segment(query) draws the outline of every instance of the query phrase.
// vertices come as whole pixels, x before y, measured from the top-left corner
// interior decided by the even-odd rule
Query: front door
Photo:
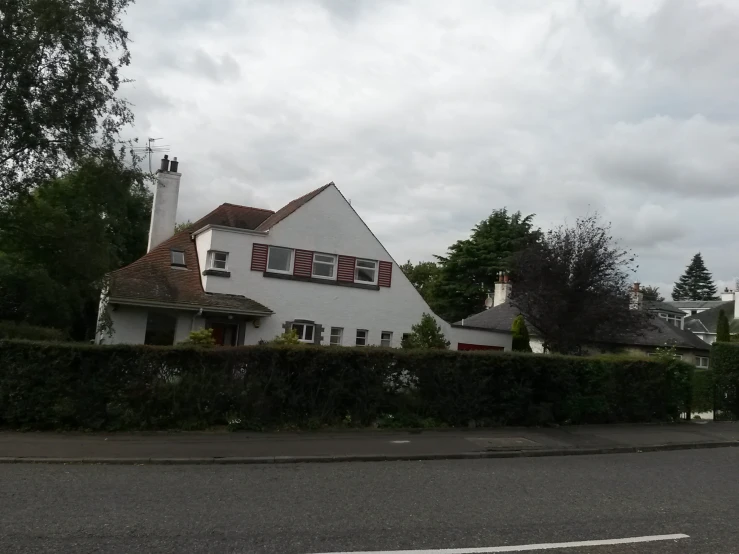
[[[218,323],[212,323],[208,326],[212,329],[212,335],[217,346],[237,346],[238,328],[238,324]]]

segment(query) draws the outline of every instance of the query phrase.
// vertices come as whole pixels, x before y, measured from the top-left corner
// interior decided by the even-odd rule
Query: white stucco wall
[[[324,326],[323,344],[329,344],[330,327],[343,327],[343,345],[354,345],[357,329],[369,330],[369,344],[380,345],[382,331],[392,331],[392,346],[399,347],[403,333],[410,332],[413,325],[419,322],[423,313],[431,310],[391,257],[344,199],[335,187],[331,186],[271,229],[268,236],[258,236],[216,229],[196,237],[200,264],[204,263],[207,249],[229,252],[228,267],[230,278],[210,276],[204,282],[206,292],[244,295],[267,306],[275,312],[273,316],[262,318],[260,327],[246,326],[245,344],[256,344],[260,339],[270,340],[283,332],[283,323],[297,319],[310,320]],[[264,277],[262,272],[250,271],[253,242],[393,262],[391,287],[380,287],[380,291]],[[454,349],[459,342],[500,346],[510,350],[511,334],[455,329],[437,317],[439,323]]]
[[[157,175],[157,182],[154,194],[150,226],[149,241],[147,251],[151,251],[150,250],[169,238],[174,234],[181,174],[172,172],[159,172]]]
[[[139,308],[123,306],[118,306],[115,310],[108,308],[113,328],[113,337],[103,336],[101,342],[103,344],[143,344],[145,337],[148,310]]]

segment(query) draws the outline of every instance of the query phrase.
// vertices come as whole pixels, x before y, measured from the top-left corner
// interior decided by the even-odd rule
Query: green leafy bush
[[[419,323],[412,326],[412,332],[403,337],[401,343],[401,347],[407,349],[449,349],[450,342],[445,337],[440,326],[430,314],[424,313]]]
[[[185,345],[204,347],[212,347],[216,344],[212,333],[212,329],[203,329],[191,332],[188,339],[181,344]]]
[[[352,348],[301,348],[270,345],[220,349],[194,349],[190,347],[113,346],[0,341],[0,426],[35,429],[116,429],[201,428],[223,424],[235,429],[267,429],[275,427],[315,428],[328,425],[387,426],[410,423],[423,427],[430,422],[455,426],[474,420],[482,424],[604,423],[676,420],[688,406],[691,384],[691,366],[642,358],[596,358],[530,355],[511,353]]]
[[[714,419],[739,419],[739,344],[726,342],[715,342],[711,349],[710,361],[715,383],[716,412],[714,414]]]
[[[279,335],[272,340],[270,344],[279,345],[297,345],[302,344],[297,333],[296,329],[290,329]]]
[[[694,370],[692,393],[692,402],[691,404],[692,412],[708,412],[714,410],[714,386],[713,371],[708,369],[698,370]]]
[[[514,320],[512,324],[512,350],[518,352],[531,352],[529,333],[523,315],[518,315]]]
[[[18,323],[11,321],[0,321],[0,339],[19,339],[45,341],[61,341],[66,339],[65,334],[60,330],[52,328],[46,327],[35,326],[24,323]]]

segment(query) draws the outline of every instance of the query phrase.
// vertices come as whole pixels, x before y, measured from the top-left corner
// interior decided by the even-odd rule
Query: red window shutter
[[[264,244],[260,244],[254,243],[252,252],[251,271],[265,271],[267,266],[268,246]]]
[[[294,270],[293,274],[297,276],[309,277],[312,275],[313,251],[295,250]]]
[[[354,282],[355,266],[355,258],[350,256],[340,256],[338,257],[337,280],[339,281],[350,282]]]
[[[378,285],[382,287],[391,287],[392,269],[392,262],[383,261],[379,261]]]

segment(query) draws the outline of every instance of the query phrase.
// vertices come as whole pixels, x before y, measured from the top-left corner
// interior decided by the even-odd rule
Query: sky
[[[182,180],[177,220],[194,220],[224,202],[274,209],[332,180],[398,262],[431,260],[498,208],[536,215],[535,224],[546,229],[598,211],[612,226],[614,235],[638,256],[636,279],[667,294],[694,254],[700,251],[721,289],[739,277],[739,100],[739,2],[732,0],[278,0],[139,0],[124,16],[133,58],[120,94],[131,102],[136,121],[126,137],[161,137],[180,162]]]

